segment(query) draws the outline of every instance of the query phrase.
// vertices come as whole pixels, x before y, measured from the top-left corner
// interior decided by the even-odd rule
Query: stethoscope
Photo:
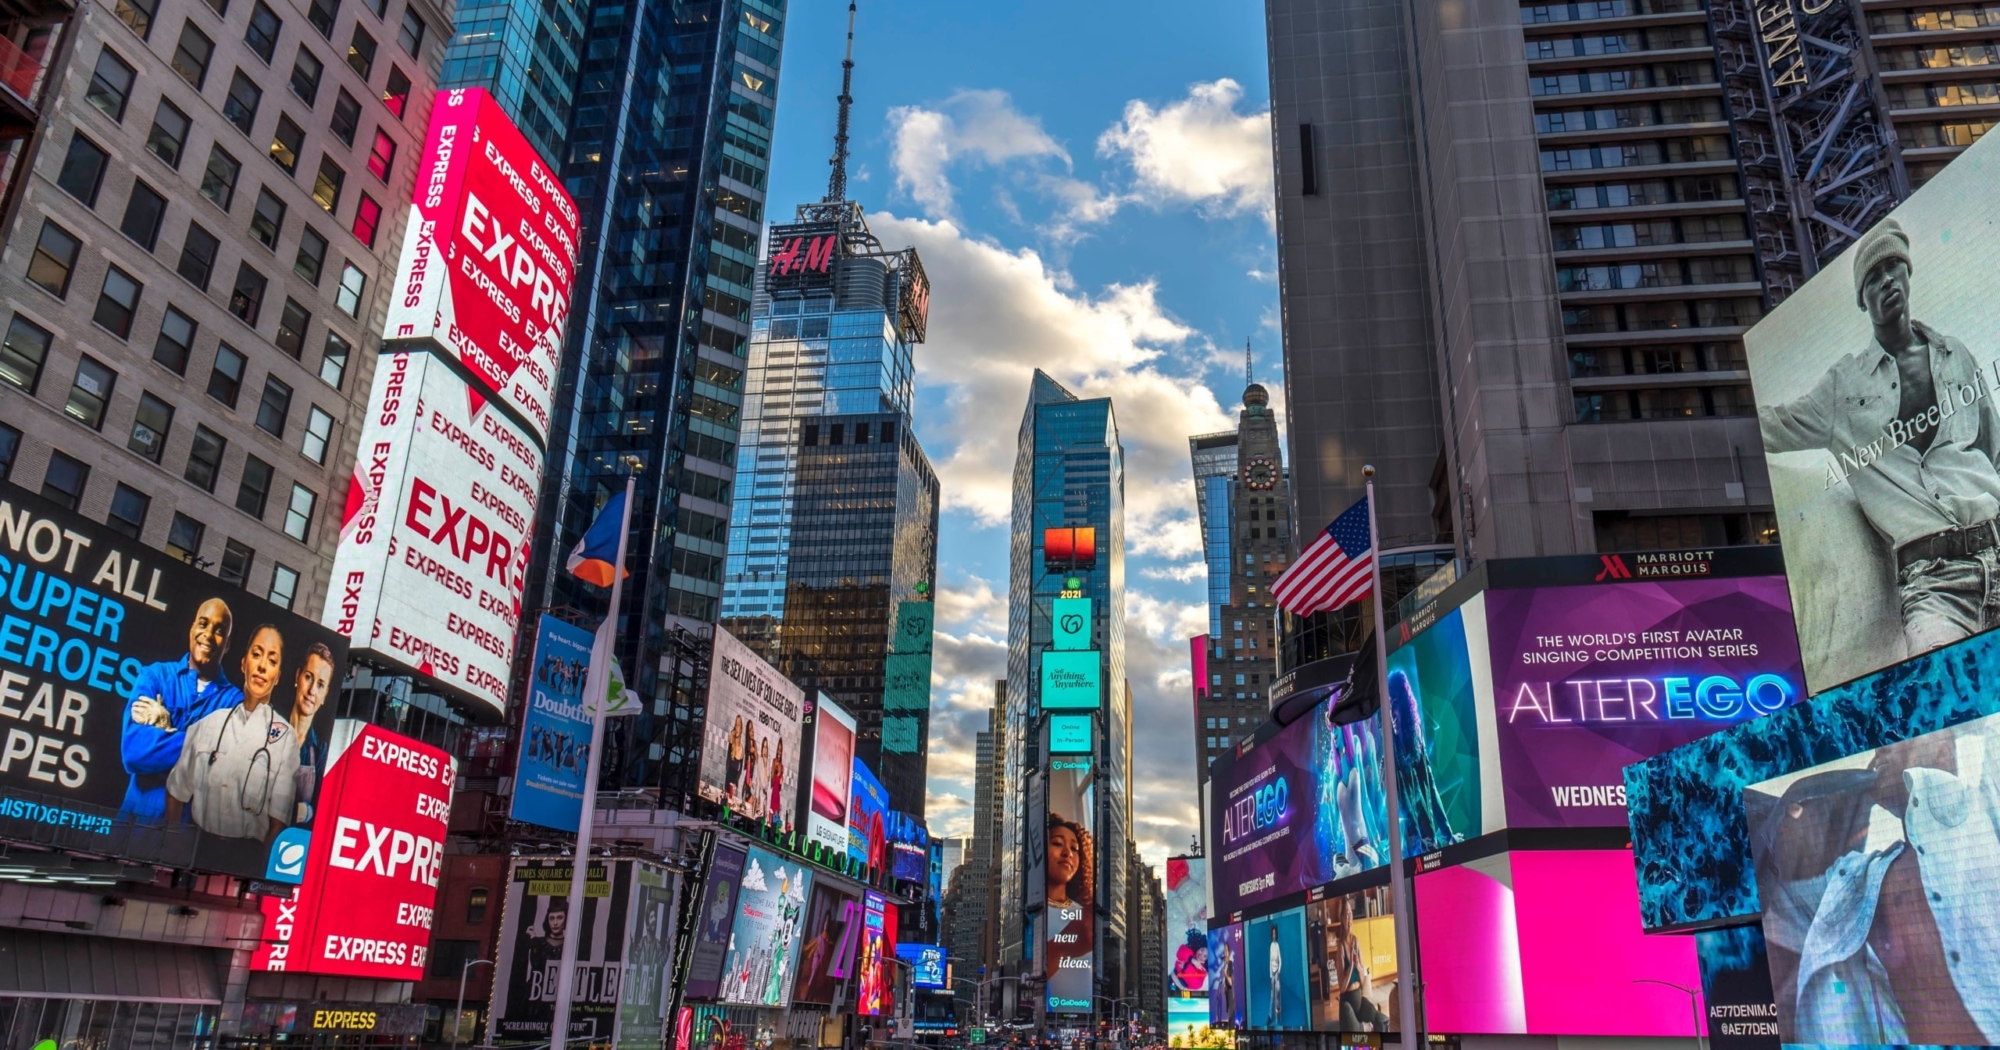
[[[268,699],[260,707],[268,712],[264,730],[264,741],[258,752],[252,756],[243,778],[239,783],[239,807],[247,814],[261,813],[269,799],[274,767],[270,749],[272,745],[271,724],[277,715]],[[252,807],[248,802],[247,785],[256,768],[259,759],[263,760],[265,771],[265,782],[260,792],[258,805]],[[207,758],[211,776],[221,745],[226,742],[233,719],[225,715],[224,723],[213,744]]]

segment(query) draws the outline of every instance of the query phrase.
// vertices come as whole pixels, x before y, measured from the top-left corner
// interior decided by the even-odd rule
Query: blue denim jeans
[[[1899,579],[1903,621],[1911,655],[1921,654],[1964,639],[2000,625],[2000,548],[1989,548],[1966,558],[1936,558],[1919,560],[1900,570]]]

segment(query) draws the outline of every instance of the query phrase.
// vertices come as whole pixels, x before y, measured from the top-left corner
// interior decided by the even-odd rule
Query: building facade
[[[584,35],[584,21],[591,5],[575,1],[535,5],[499,2],[457,4],[452,36],[446,51],[439,86],[445,88],[479,86],[489,91],[554,171],[565,160],[564,143],[571,116]]]

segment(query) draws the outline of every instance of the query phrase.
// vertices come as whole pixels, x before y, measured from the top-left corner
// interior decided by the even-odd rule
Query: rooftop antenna
[[[1251,340],[1246,337],[1245,354],[1245,368],[1246,388],[1254,384],[1253,373],[1253,362]]]
[[[846,187],[850,112],[852,103],[851,82],[854,63],[852,58],[856,4],[851,0],[849,7],[849,20],[846,53],[842,66],[843,78],[841,93],[837,100],[839,104],[834,153],[830,161],[832,169],[826,202],[837,203],[846,200]]]

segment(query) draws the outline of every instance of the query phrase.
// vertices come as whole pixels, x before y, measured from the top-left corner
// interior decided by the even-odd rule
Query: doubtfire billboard
[[[550,395],[573,283],[577,232],[576,207],[524,138],[482,89],[441,91],[435,106],[377,366],[342,518],[341,536],[322,621],[371,655],[420,673],[499,712],[505,705],[531,530],[544,466]]]

